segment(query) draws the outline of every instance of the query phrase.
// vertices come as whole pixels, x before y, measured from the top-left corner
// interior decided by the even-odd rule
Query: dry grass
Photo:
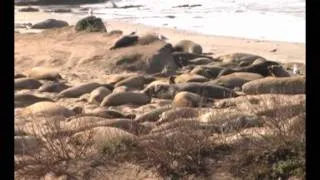
[[[80,174],[79,173],[84,167],[80,162],[85,162],[89,160],[98,160],[98,157],[93,156],[91,146],[92,137],[92,133],[89,133],[85,140],[88,143],[80,144],[76,144],[70,143],[70,138],[71,132],[65,131],[60,127],[59,119],[55,120],[44,116],[40,118],[38,116],[36,120],[41,120],[46,122],[44,123],[33,123],[33,126],[29,130],[28,134],[36,138],[41,140],[41,142],[36,150],[29,151],[25,151],[20,155],[16,155],[16,157],[22,157],[20,158],[15,158],[15,166],[16,178],[38,179],[44,176],[49,172],[57,174],[62,174],[67,175],[74,178],[79,178]],[[27,149],[28,144],[26,140],[23,147]],[[74,166],[75,164],[80,166]]]
[[[268,133],[259,133],[254,138],[247,134],[246,135],[242,134],[244,144],[240,142],[241,143],[235,145],[237,150],[233,159],[237,164],[231,165],[230,171],[236,176],[246,179],[287,179],[294,176],[304,180],[305,173],[305,137],[305,103],[300,103],[293,105],[289,105],[285,104],[278,99],[279,108],[273,107],[271,112],[268,108],[268,99],[264,99],[264,105],[266,109],[263,120],[264,126]]]
[[[102,169],[90,167],[108,167],[118,164],[128,163],[135,164],[146,169],[155,169],[162,178],[179,179],[192,176],[199,177],[207,177],[215,173],[215,171],[231,173],[234,177],[242,179],[285,179],[294,176],[304,180],[305,170],[305,106],[302,100],[292,104],[276,98],[270,99],[266,98],[257,103],[253,103],[248,98],[249,117],[254,114],[254,118],[259,120],[259,126],[252,127],[250,124],[234,122],[241,122],[241,118],[237,117],[237,113],[233,114],[229,111],[223,111],[213,116],[214,120],[200,123],[198,116],[192,116],[181,117],[184,112],[176,113],[169,121],[161,123],[149,133],[141,135],[136,138],[114,138],[104,143],[98,151],[92,151],[92,137],[88,132],[83,143],[73,143],[69,139],[71,132],[63,130],[56,121],[48,121],[45,126],[35,127],[32,135],[42,140],[40,151],[24,154],[29,160],[16,160],[16,173],[24,177],[39,178],[50,172],[57,174],[64,174],[76,178],[90,178],[90,174],[97,174],[94,170]],[[264,129],[265,133],[244,131],[256,128],[260,130]],[[231,137],[238,137],[232,142],[226,138]],[[232,130],[227,128],[231,122]]]

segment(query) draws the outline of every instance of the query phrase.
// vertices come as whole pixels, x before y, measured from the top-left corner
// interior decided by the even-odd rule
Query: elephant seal
[[[193,53],[185,52],[173,52],[172,55],[175,62],[177,66],[181,67],[186,66],[188,65],[190,60],[198,58],[203,58],[214,59],[211,57],[207,56]]]
[[[177,119],[186,118],[195,118],[199,116],[200,115],[200,111],[195,108],[183,107],[179,107],[181,108],[174,108],[168,111],[163,112],[160,116],[160,118],[157,122],[157,125],[162,124],[167,122],[171,122],[177,120]]]
[[[257,55],[246,53],[230,53],[232,54],[228,54],[220,56],[217,59],[223,62],[231,62],[239,64],[241,63],[252,64],[256,59],[260,58],[265,59],[262,57]]]
[[[182,84],[176,84],[177,87],[178,85],[179,92],[182,91],[186,91],[194,93],[204,97],[210,98],[217,99],[227,98],[239,96],[231,89],[216,85],[211,84],[195,83],[184,83]]]
[[[269,69],[269,66],[276,65],[281,65],[277,62],[271,61],[267,61],[263,62],[256,64],[244,67],[229,69],[231,68],[227,68],[223,70],[219,73],[218,77],[236,72],[248,72],[260,74],[263,76],[272,76],[272,74]]]
[[[272,65],[268,67],[269,70],[272,76],[277,77],[289,77],[291,76],[289,72],[284,69],[281,65]]]
[[[69,88],[62,91],[58,94],[58,97],[61,97],[76,98],[86,93],[90,93],[90,92],[98,87],[103,86],[105,86],[104,85],[94,82],[91,82],[87,83],[83,83]]]
[[[279,78],[273,77],[268,77],[252,81],[245,83],[242,87],[243,92],[247,94],[304,94],[305,92],[305,77],[298,76],[295,76],[291,77],[277,77]]]
[[[15,94],[14,99],[15,108],[16,107],[25,107],[38,102],[43,101],[52,101],[51,99],[43,97],[36,96],[31,94]]]
[[[39,88],[42,84],[38,81],[34,79],[30,78],[18,78],[20,79],[15,79],[14,82],[14,88],[17,89],[35,89]]]
[[[175,83],[179,83],[194,82],[205,82],[210,80],[208,79],[207,78],[200,75],[187,73],[186,74],[182,74],[176,77],[174,80]]]
[[[45,83],[37,89],[39,90],[37,91],[42,92],[51,92],[58,93],[68,88],[70,88],[70,86],[63,84],[65,83],[55,82],[50,82],[50,81]]]
[[[143,89],[141,88],[143,88],[145,83],[145,79],[143,75],[136,75],[138,76],[129,77],[118,82],[114,85],[114,87],[125,86],[129,88]]]
[[[126,47],[136,44],[138,41],[138,36],[134,35],[127,35],[125,36],[124,36],[117,40],[114,44],[110,49],[110,50],[114,50],[114,49]]]
[[[151,99],[151,98],[146,95],[142,93],[132,92],[121,92],[117,93],[114,93],[110,94],[104,98],[100,106],[116,106],[126,104],[144,105],[150,103]]]
[[[103,98],[112,93],[108,88],[103,87],[99,87],[95,89],[90,93],[90,96],[88,100],[89,103],[95,103],[100,104],[102,102]]]
[[[158,35],[154,34],[146,34],[138,38],[138,44],[143,45],[147,45],[157,41],[160,41],[161,40]]]
[[[39,80],[46,80],[57,81],[62,79],[62,77],[56,70],[48,68],[36,67],[34,68],[32,68],[27,74],[29,78],[31,78]]]
[[[214,62],[213,59],[206,58],[204,57],[199,57],[201,58],[197,58],[189,60],[189,64],[198,65],[204,65]]]
[[[212,84],[208,84],[198,83],[192,82],[192,83],[170,84],[154,84],[146,87],[142,92],[146,94],[150,97],[154,97],[162,99],[173,99],[176,94],[177,93],[183,91],[191,92],[199,95],[205,97],[209,98],[218,99],[232,97],[236,97],[237,95],[233,90],[220,86]]]
[[[201,45],[198,44],[192,41],[188,40],[182,40],[180,41],[176,44],[173,46],[173,50],[176,51],[181,51],[191,53],[198,54],[202,54],[202,49]]]
[[[222,76],[214,80],[206,82],[209,84],[211,83],[214,84],[228,88],[233,89],[237,87],[242,87],[242,85],[250,81],[258,79],[263,78],[263,76],[259,74],[254,73],[242,72],[238,72],[234,73]]]
[[[119,36],[123,34],[123,31],[121,30],[113,30],[109,32],[108,35],[108,36],[119,35]]]
[[[31,115],[38,115],[51,117],[58,116],[69,117],[75,115],[75,113],[71,110],[62,106],[57,104],[57,103],[46,101],[41,101],[43,102],[38,102],[36,103],[26,107],[23,111],[24,112],[26,116]]]
[[[159,83],[155,83],[153,84],[149,84],[142,92],[151,98],[152,97],[163,99],[171,99],[173,98],[175,94],[178,89],[178,87],[174,85],[176,84]]]
[[[196,67],[189,72],[192,74],[197,74],[205,77],[209,79],[216,78],[219,74],[224,68],[220,67],[212,66],[198,66]]]
[[[158,108],[149,112],[148,112],[136,117],[134,121],[139,122],[137,123],[150,122],[156,122],[161,117],[159,117],[162,113],[171,109],[171,107],[161,107],[159,108]]]
[[[88,111],[88,110],[85,111],[84,116],[95,116],[105,118],[111,119],[118,118],[125,118],[134,119],[135,117],[135,115],[133,114],[126,115],[120,112],[113,110],[111,110],[105,107],[98,107],[96,108]]]
[[[197,107],[201,106],[201,101],[202,103],[203,98],[197,94],[192,93],[188,92],[180,91],[182,92],[177,93],[174,98],[172,102],[172,106],[175,107]]]

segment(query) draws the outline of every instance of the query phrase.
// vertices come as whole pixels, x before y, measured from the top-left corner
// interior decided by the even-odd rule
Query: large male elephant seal
[[[176,44],[173,46],[174,51],[182,51],[192,53],[198,54],[202,54],[202,49],[201,45],[198,44],[192,41],[188,40],[182,40],[180,41]]]
[[[304,94],[305,92],[305,77],[301,76],[294,76],[292,77],[281,77],[277,78],[273,77],[268,77],[252,81],[245,83],[242,87],[244,93],[249,94],[270,94],[268,93],[277,94]]]

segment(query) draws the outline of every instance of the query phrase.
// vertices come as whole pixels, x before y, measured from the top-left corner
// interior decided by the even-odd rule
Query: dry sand
[[[241,38],[218,36],[207,35],[168,28],[160,27],[162,28],[148,26],[140,24],[133,24],[109,20],[105,22],[108,31],[119,29],[121,30],[126,34],[135,31],[139,34],[143,34],[147,32],[154,32],[159,33],[170,39],[169,42],[174,43],[182,39],[189,39],[198,43],[201,44],[205,52],[212,52],[216,56],[228,53],[239,52],[244,52],[258,54],[268,59],[283,62],[300,62],[305,63],[305,44],[299,43],[295,43],[271,41],[265,41]],[[50,18],[54,18],[67,21],[70,25],[74,25],[80,18],[72,15],[64,14],[51,13],[37,12],[27,13],[15,12],[15,23],[24,22],[29,22],[33,23]],[[16,47],[17,49],[20,43],[16,42]],[[275,53],[270,51],[276,49]]]

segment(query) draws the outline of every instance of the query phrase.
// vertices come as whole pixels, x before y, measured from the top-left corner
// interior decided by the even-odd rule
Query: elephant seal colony
[[[36,53],[42,53],[40,57],[18,51],[15,60],[17,73],[14,80],[15,90],[15,110],[16,126],[23,128],[26,123],[42,123],[42,127],[54,122],[59,124],[59,131],[68,132],[68,138],[76,139],[78,143],[82,143],[86,134],[92,130],[94,139],[93,144],[98,146],[97,150],[106,150],[103,145],[125,138],[150,143],[153,137],[158,137],[155,142],[162,138],[184,133],[184,128],[192,126],[194,132],[210,130],[211,135],[223,132],[227,134],[235,131],[239,132],[246,129],[263,128],[262,121],[273,117],[260,115],[265,111],[276,111],[278,106],[282,109],[300,106],[305,98],[305,72],[303,64],[294,64],[284,63],[277,59],[269,59],[260,55],[243,52],[228,53],[224,55],[208,55],[202,45],[206,42],[190,40],[185,37],[172,44],[163,40],[162,35],[150,33],[143,34],[138,31],[131,34],[122,36],[122,30],[107,31],[108,27],[104,27],[99,18],[89,17],[80,21],[77,25],[58,30],[54,29],[45,31],[39,34],[17,34],[15,40],[26,41],[31,45],[45,43],[46,47]],[[30,140],[37,139],[32,133],[26,133],[26,137],[31,144],[36,144]],[[290,113],[290,119],[300,115],[298,110]],[[53,42],[49,41],[41,42],[43,36],[57,40]],[[20,144],[23,135],[15,136],[15,143]],[[78,128],[72,129],[79,122],[85,123]],[[21,149],[16,149],[15,154],[22,153]]]

